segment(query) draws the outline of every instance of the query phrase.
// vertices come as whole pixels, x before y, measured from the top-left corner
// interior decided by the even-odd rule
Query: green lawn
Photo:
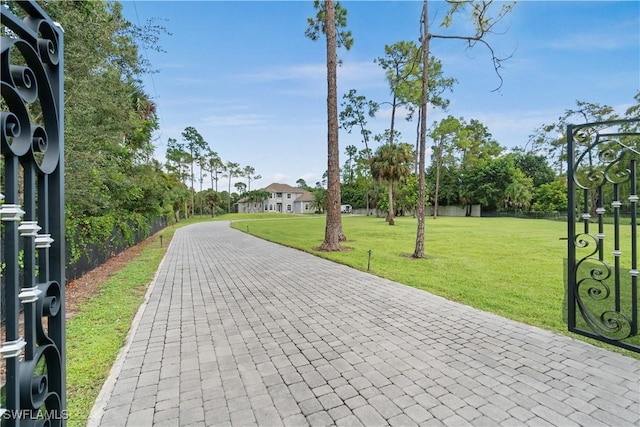
[[[302,250],[362,270],[367,268],[368,250],[372,250],[371,273],[442,296],[446,298],[519,321],[562,333],[569,333],[563,320],[564,298],[564,284],[563,263],[566,257],[567,241],[559,239],[566,236],[567,224],[555,221],[508,218],[468,218],[440,217],[436,220],[426,218],[425,259],[418,260],[409,257],[415,248],[416,219],[400,217],[392,228],[381,218],[343,215],[343,230],[348,239],[343,245],[348,251],[325,253],[314,250],[323,242],[325,218],[316,216],[304,219],[269,221],[235,221],[233,227],[271,241]]]

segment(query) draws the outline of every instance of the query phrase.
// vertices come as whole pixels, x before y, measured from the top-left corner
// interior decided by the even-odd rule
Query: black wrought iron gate
[[[65,275],[63,161],[63,32],[34,1],[19,1],[0,6],[1,16],[1,148],[2,160],[0,216],[2,231],[2,322],[4,341],[0,347],[3,374],[0,416],[3,425],[65,425],[67,416],[65,390],[65,338],[64,279]]]
[[[567,126],[568,157],[568,226],[567,309],[569,330],[640,353],[640,337],[638,333],[638,202],[638,164],[640,160],[640,119],[633,119]]]

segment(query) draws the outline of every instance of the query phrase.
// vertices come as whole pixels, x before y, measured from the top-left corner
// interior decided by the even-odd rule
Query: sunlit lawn
[[[449,299],[516,320],[566,334],[566,326],[563,320],[564,288],[563,262],[566,257],[567,242],[563,239],[567,233],[567,225],[563,222],[509,218],[466,218],[444,217],[426,219],[425,259],[410,258],[415,246],[416,222],[414,218],[398,218],[395,226],[390,226],[381,218],[343,215],[343,230],[348,239],[343,245],[348,251],[327,253],[314,250],[323,242],[325,224],[324,217],[270,221],[237,221],[231,226],[274,242],[293,247],[363,270],[367,269],[368,251],[372,251],[370,273],[431,292]]]

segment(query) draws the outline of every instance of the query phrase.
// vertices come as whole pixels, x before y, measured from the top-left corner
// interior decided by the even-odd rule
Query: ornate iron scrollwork
[[[640,119],[585,124],[577,126],[570,125],[567,130],[569,161],[568,175],[569,227],[567,299],[568,303],[568,330],[635,351],[640,353],[640,337],[638,331],[638,200],[637,172],[640,154]]]
[[[19,1],[0,7],[2,27],[0,67],[2,100],[0,118],[0,129],[3,178],[0,212],[2,227],[2,288],[3,292],[2,311],[5,336],[0,351],[5,363],[4,392],[0,407],[1,425],[40,425],[55,426],[66,425],[66,398],[64,282],[65,278],[63,160],[63,31],[34,1]],[[20,312],[22,312],[24,333],[21,337]]]

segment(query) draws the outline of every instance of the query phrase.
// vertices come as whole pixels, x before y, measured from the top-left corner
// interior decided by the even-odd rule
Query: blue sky
[[[324,40],[313,42],[305,37],[306,19],[314,14],[312,1],[123,1],[125,18],[142,25],[148,18],[159,18],[172,34],[161,37],[160,44],[167,53],[143,52],[159,72],[143,80],[147,92],[158,105],[161,126],[157,135],[156,156],[163,161],[168,137],[179,139],[185,127],[194,126],[223,160],[253,166],[263,179],[251,183],[254,189],[276,182],[293,184],[301,177],[313,186],[326,169],[326,73]],[[501,71],[504,82],[499,92],[492,92],[499,84],[487,50],[479,45],[468,51],[463,42],[433,39],[430,52],[442,61],[444,74],[457,79],[447,111],[429,110],[428,124],[450,115],[483,121],[498,142],[505,147],[524,146],[535,127],[554,121],[578,100],[610,105],[621,113],[633,103],[633,97],[640,89],[640,1],[524,1],[517,3],[512,13],[501,23],[502,34],[487,39],[501,56],[513,55]],[[403,40],[418,40],[422,1],[343,1],[355,42],[351,51],[338,52],[344,63],[338,70],[338,97],[352,89],[378,102],[391,101],[383,71],[372,60],[384,55],[384,46]],[[375,119],[368,121],[374,135],[389,127],[390,109],[384,106]],[[343,148],[350,144],[364,148],[359,135],[340,131],[341,163],[346,159]],[[430,1],[430,23],[434,26],[440,22],[448,6],[442,1]],[[415,122],[406,122],[402,117],[396,121],[406,143],[415,143]],[[448,33],[468,35],[472,29],[461,15]]]

